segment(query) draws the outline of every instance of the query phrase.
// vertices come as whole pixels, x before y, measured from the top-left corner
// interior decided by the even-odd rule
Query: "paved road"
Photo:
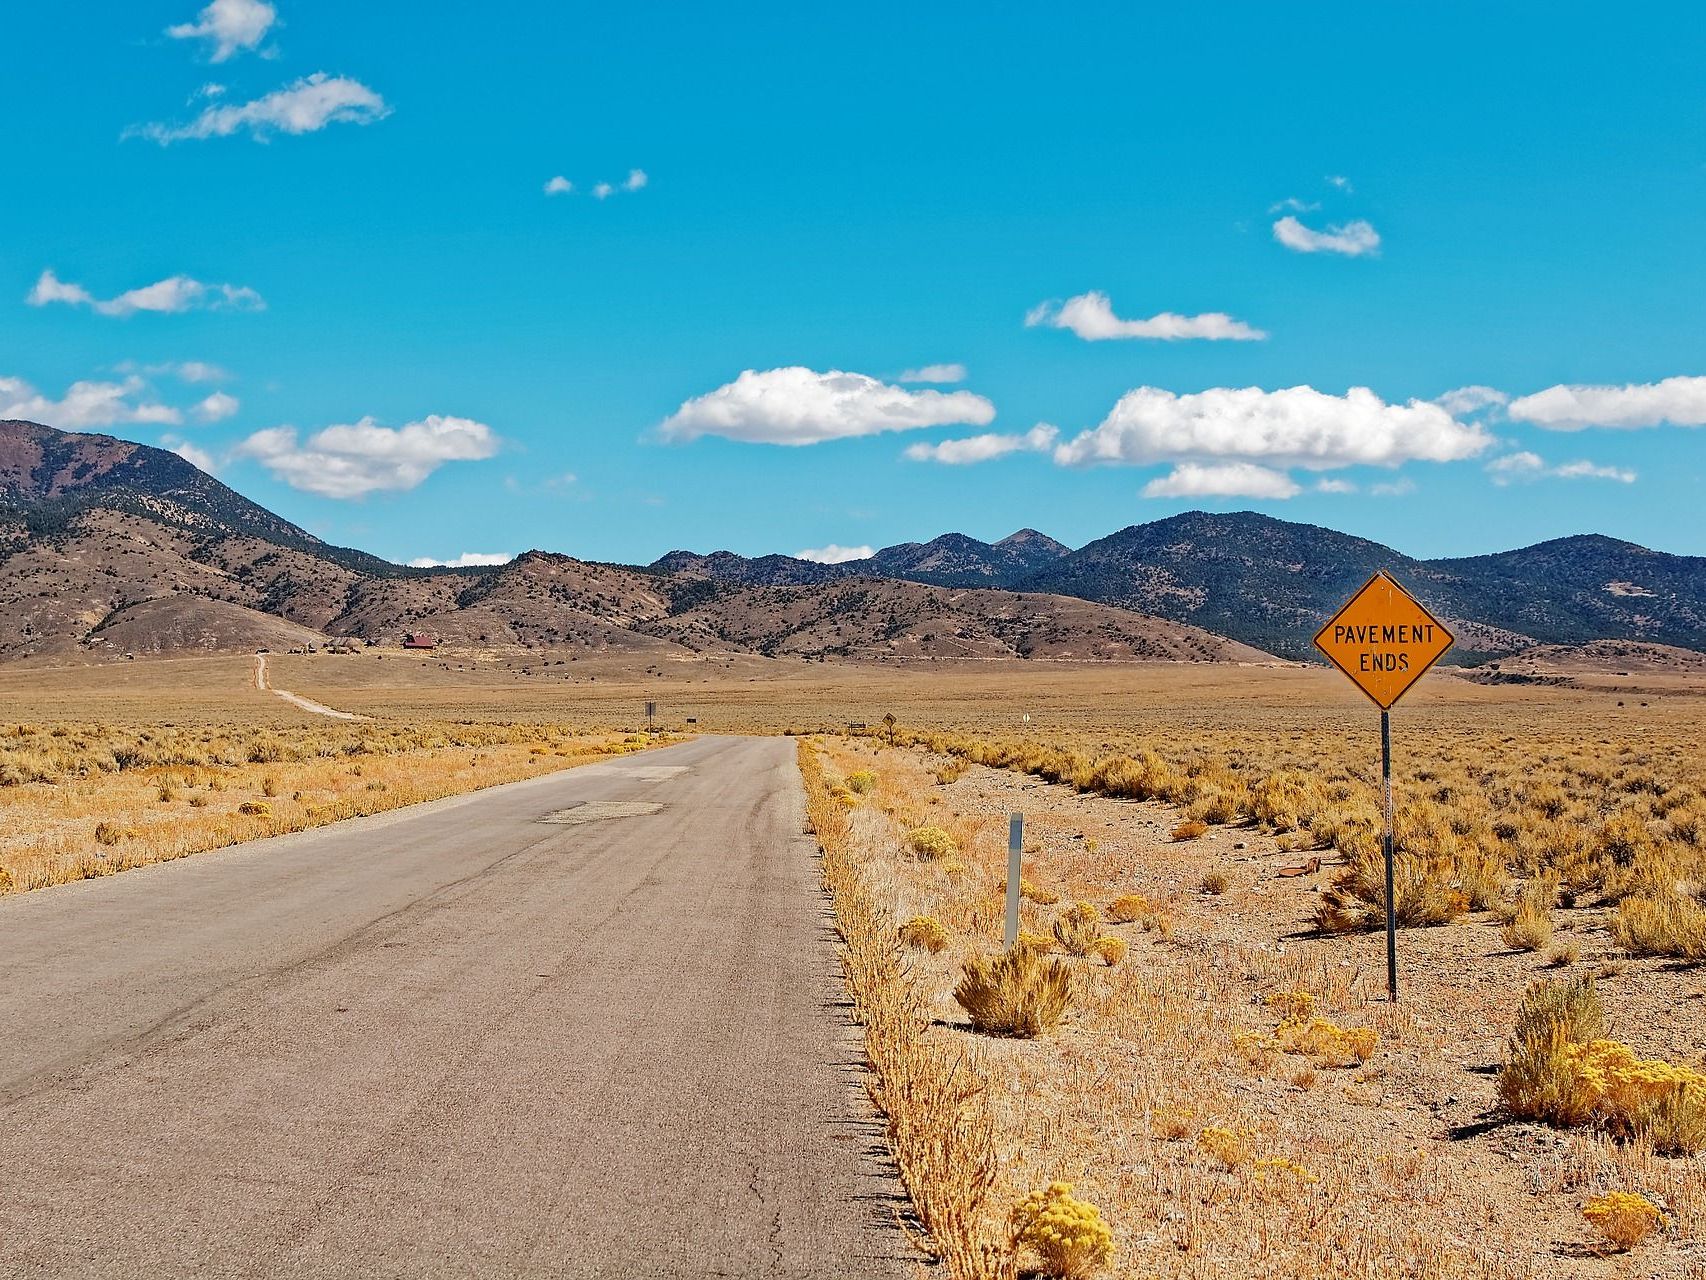
[[[92,881],[0,899],[0,1276],[206,1277],[881,1277],[907,1272],[894,1214],[900,1194],[858,1095],[858,1049],[846,1019],[789,740],[709,738],[516,785]]]

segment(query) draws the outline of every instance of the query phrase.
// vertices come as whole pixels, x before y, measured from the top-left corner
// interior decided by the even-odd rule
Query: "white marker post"
[[[1018,937],[1019,913],[1021,882],[1021,859],[1023,843],[1023,816],[1019,813],[1011,813],[1010,818],[1009,850],[1004,937],[1005,946],[1010,949],[1016,944]]]

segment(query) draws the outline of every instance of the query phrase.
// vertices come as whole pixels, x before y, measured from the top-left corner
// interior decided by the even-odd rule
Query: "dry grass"
[[[542,726],[411,725],[207,726],[12,723],[0,726],[0,798],[8,817],[0,836],[0,892],[24,890],[115,873],[257,838],[282,834],[533,776],[643,748],[650,740],[613,734],[577,735]]]
[[[953,998],[969,1016],[973,1030],[986,1035],[1034,1038],[1054,1028],[1071,1009],[1076,987],[1071,970],[1062,961],[1045,957],[1035,946],[1017,945],[998,957],[974,956],[967,958]]]
[[[1091,793],[1079,802],[1027,800],[1026,881],[1074,905],[1053,911],[1026,894],[1018,964],[1040,965],[1056,947],[1079,990],[1071,1021],[1036,1039],[970,1038],[956,1025],[954,993],[969,962],[980,975],[998,965],[1007,810],[1021,806],[1001,775],[968,770],[946,791],[934,780],[942,758],[925,743],[900,749],[857,739],[822,744],[838,773],[874,767],[881,783],[853,817],[865,855],[857,870],[893,929],[916,913],[939,917],[953,938],[941,955],[919,957],[907,975],[935,1022],[923,1034],[976,1066],[987,1089],[999,1171],[985,1198],[985,1210],[1060,1177],[1103,1212],[1123,1274],[1202,1278],[1254,1274],[1281,1280],[1422,1276],[1480,1280],[1595,1275],[1581,1206],[1586,1192],[1624,1184],[1653,1188],[1678,1212],[1680,1236],[1706,1222],[1706,1168],[1657,1156],[1676,1137],[1594,1123],[1574,1131],[1557,1172],[1511,1163],[1498,1136],[1451,1144],[1425,1106],[1448,1093],[1483,1091],[1491,1108],[1494,1081],[1466,1074],[1458,1008],[1386,1005],[1359,935],[1256,945],[1218,938],[1220,922],[1241,932],[1271,884],[1308,886],[1242,870],[1216,896],[1193,893],[1229,852],[1226,841],[1165,842],[1178,811],[1147,801],[1157,844],[1132,853],[1101,814],[1115,803]],[[964,870],[952,877],[910,853],[905,836],[926,818],[954,838]],[[1590,1040],[1605,1034],[1579,993],[1569,998],[1537,997],[1530,1021],[1563,1021]],[[1530,870],[1522,899],[1490,875],[1510,916],[1547,910],[1559,883]],[[1076,903],[1100,904],[1089,965],[1071,954]],[[1116,966],[1097,964],[1102,941],[1126,951]],[[1428,931],[1484,930],[1497,949],[1495,921]],[[1573,1233],[1579,1253],[1555,1253],[1550,1242]],[[1354,943],[1359,959],[1350,967],[1334,957]],[[1177,850],[1166,869],[1149,865],[1163,850]],[[1451,920],[1463,920],[1468,904],[1452,904]],[[1641,1256],[1668,1257],[1650,1241]]]

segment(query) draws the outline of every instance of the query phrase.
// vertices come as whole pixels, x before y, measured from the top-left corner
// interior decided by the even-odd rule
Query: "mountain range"
[[[1706,558],[1672,555],[1588,534],[1468,559],[1418,560],[1367,539],[1251,513],[1189,513],[1124,529],[1075,550],[1030,528],[990,544],[958,533],[885,548],[866,559],[831,565],[788,556],[674,551],[645,567],[601,564],[535,550],[499,567],[416,570],[321,541],[164,449],[12,420],[0,426],[0,658],[296,645],[329,635],[381,641],[417,629],[465,645],[656,654],[747,653],[808,658],[920,657],[1226,661],[1313,657],[1309,637],[1340,602],[1378,568],[1392,573],[1456,631],[1460,662],[1598,640],[1642,641],[1706,651]]]

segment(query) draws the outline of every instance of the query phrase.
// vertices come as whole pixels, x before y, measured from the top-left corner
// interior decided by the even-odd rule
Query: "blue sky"
[[[676,546],[756,552],[884,545],[955,529],[991,539],[1031,525],[1073,544],[1186,509],[1252,509],[1356,532],[1418,555],[1472,554],[1590,530],[1706,555],[1698,498],[1706,477],[1706,95],[1699,90],[1700,21],[1692,6],[1430,5],[1311,17],[1269,6],[860,6],[697,7],[127,0],[124,4],[8,6],[0,18],[8,198],[0,204],[0,412],[184,449],[242,492],[324,537],[400,560],[545,549],[640,563]]]

